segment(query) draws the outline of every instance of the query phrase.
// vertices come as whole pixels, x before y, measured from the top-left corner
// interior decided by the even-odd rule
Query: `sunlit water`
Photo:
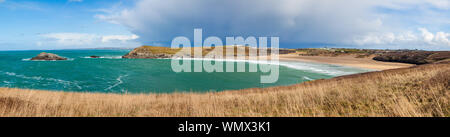
[[[0,51],[0,87],[53,90],[64,91],[91,92],[124,93],[155,93],[182,92],[186,91],[191,92],[224,91],[223,90],[239,89],[285,85],[290,85],[316,79],[324,79],[342,75],[366,72],[370,70],[322,64],[295,62],[280,62],[280,70],[279,79],[276,83],[268,84],[260,84],[260,75],[268,75],[267,73],[257,72],[244,72],[222,73],[217,72],[209,73],[205,72],[195,73],[176,73],[172,71],[170,59],[123,59],[120,57],[130,51],[128,50],[58,50],[60,51],[48,51],[70,59],[66,61],[30,61],[29,59],[44,51]],[[101,58],[88,58],[92,55],[101,56]],[[259,63],[254,61],[246,62],[247,68],[249,63]]]

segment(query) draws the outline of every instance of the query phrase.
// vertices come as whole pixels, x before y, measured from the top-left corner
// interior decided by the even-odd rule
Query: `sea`
[[[173,71],[171,65],[171,59],[125,59],[120,58],[131,50],[62,50],[40,51],[34,50],[32,51],[0,51],[0,87],[46,90],[68,92],[90,92],[113,93],[124,94],[190,92],[218,92],[226,90],[233,90],[251,88],[260,88],[291,85],[308,81],[319,79],[327,79],[339,76],[372,71],[372,70],[324,64],[301,62],[291,62],[279,61],[279,78],[277,82],[264,84],[260,82],[261,75],[269,75],[261,71],[255,72],[177,72]],[[32,61],[29,59],[43,52],[54,53],[69,59],[65,61]],[[248,70],[248,65],[252,63],[260,64],[265,62],[251,61],[245,61]],[[100,56],[100,58],[90,58],[90,56]],[[218,63],[223,63],[223,61],[212,61]],[[203,60],[191,60],[193,62]],[[236,63],[240,61],[232,61]]]

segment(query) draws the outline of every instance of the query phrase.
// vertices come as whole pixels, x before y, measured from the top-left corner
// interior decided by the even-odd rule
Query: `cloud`
[[[138,0],[133,7],[111,11],[107,13],[95,15],[96,18],[112,23],[124,25],[133,33],[140,36],[139,41],[144,43],[161,42],[169,43],[174,37],[181,36],[192,37],[194,28],[203,28],[203,36],[218,36],[222,38],[229,36],[279,36],[282,43],[322,43],[345,44],[364,43],[389,43],[398,45],[399,39],[408,39],[407,34],[398,34],[408,31],[412,25],[420,24],[423,19],[434,13],[435,9],[448,10],[448,0],[342,0],[338,1],[332,0],[238,0],[216,1],[194,0]],[[423,14],[412,17],[405,17],[396,14],[413,10]],[[440,16],[442,24],[436,24],[432,21],[426,22],[433,26],[443,25],[448,27],[448,19]],[[361,36],[367,39],[359,40],[353,40]],[[389,9],[386,11],[380,11],[376,9]],[[440,39],[444,38],[441,33]]]
[[[124,42],[125,41],[134,40],[140,37],[136,35],[110,35],[108,36],[103,36],[101,41],[105,43],[107,42],[116,41],[120,41]]]
[[[99,36],[92,34],[74,33],[51,33],[49,34],[45,34],[41,35],[42,37],[47,38],[47,39],[52,41],[53,40],[62,45],[88,45],[92,44],[99,39]]]
[[[390,45],[394,47],[386,47],[387,48],[403,48],[401,47],[395,47],[401,45],[408,45],[408,48],[434,49],[450,49],[450,33],[440,32],[433,33],[425,28],[418,28],[418,32],[411,31],[395,34],[391,32],[385,33],[373,33],[362,36],[359,36],[354,39],[354,44],[361,46],[373,45],[378,46],[383,46]],[[405,46],[402,47],[405,48]]]
[[[450,1],[448,0],[426,0],[428,3],[436,7],[437,8],[442,9],[446,9],[447,11],[450,7]]]
[[[94,47],[111,46],[118,45],[126,47],[127,46],[138,46],[141,44],[133,40],[140,38],[136,35],[101,35],[82,33],[49,33],[47,34],[38,35],[42,38],[37,44],[38,46],[45,45],[58,45],[62,46],[89,47]]]
[[[424,28],[419,28],[418,30],[422,32],[422,36],[424,41],[428,43],[431,43],[433,41],[434,37],[434,35],[426,29]]]
[[[343,36],[353,31],[368,30],[377,28],[371,19],[366,17],[365,4],[355,0],[349,0],[360,5],[353,8],[344,8],[340,9],[335,7],[344,7],[347,3],[339,1],[328,1],[326,2],[318,0],[282,0],[278,1],[268,0],[252,0],[240,1],[236,0],[222,1],[186,0],[181,1],[177,0],[141,0],[137,2],[136,6],[130,9],[125,9],[109,15],[96,15],[97,18],[129,27],[132,32],[138,34],[145,41],[168,41],[177,36],[191,36],[194,28],[203,28],[205,34],[221,36],[249,35],[256,36],[280,36],[283,41],[314,41],[321,42],[320,37],[325,37],[332,42],[337,41]],[[353,20],[341,19],[347,17],[354,18]],[[354,27],[346,27],[350,25]]]
[[[418,29],[422,32],[422,36],[424,41],[425,42],[429,44],[436,45],[445,45],[450,47],[450,40],[449,42],[450,37],[450,33],[440,32],[436,32],[438,33],[434,34],[428,31],[428,30],[424,28],[420,28]]]

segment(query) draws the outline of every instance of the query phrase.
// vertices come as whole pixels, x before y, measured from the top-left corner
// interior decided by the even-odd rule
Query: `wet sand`
[[[323,56],[301,56],[293,54],[288,54],[284,55],[280,55],[279,57],[280,61],[297,61],[308,62],[321,63],[337,65],[353,67],[378,70],[383,70],[399,68],[403,68],[407,67],[414,66],[413,64],[400,63],[386,62],[376,61],[369,57],[370,58],[356,58],[353,56],[339,56],[335,57]]]

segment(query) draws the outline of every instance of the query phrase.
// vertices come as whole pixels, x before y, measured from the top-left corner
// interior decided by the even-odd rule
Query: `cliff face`
[[[174,49],[166,47],[161,47],[147,46],[143,46],[135,49],[122,57],[125,58],[163,58],[170,58],[174,56],[179,50],[180,49]]]

